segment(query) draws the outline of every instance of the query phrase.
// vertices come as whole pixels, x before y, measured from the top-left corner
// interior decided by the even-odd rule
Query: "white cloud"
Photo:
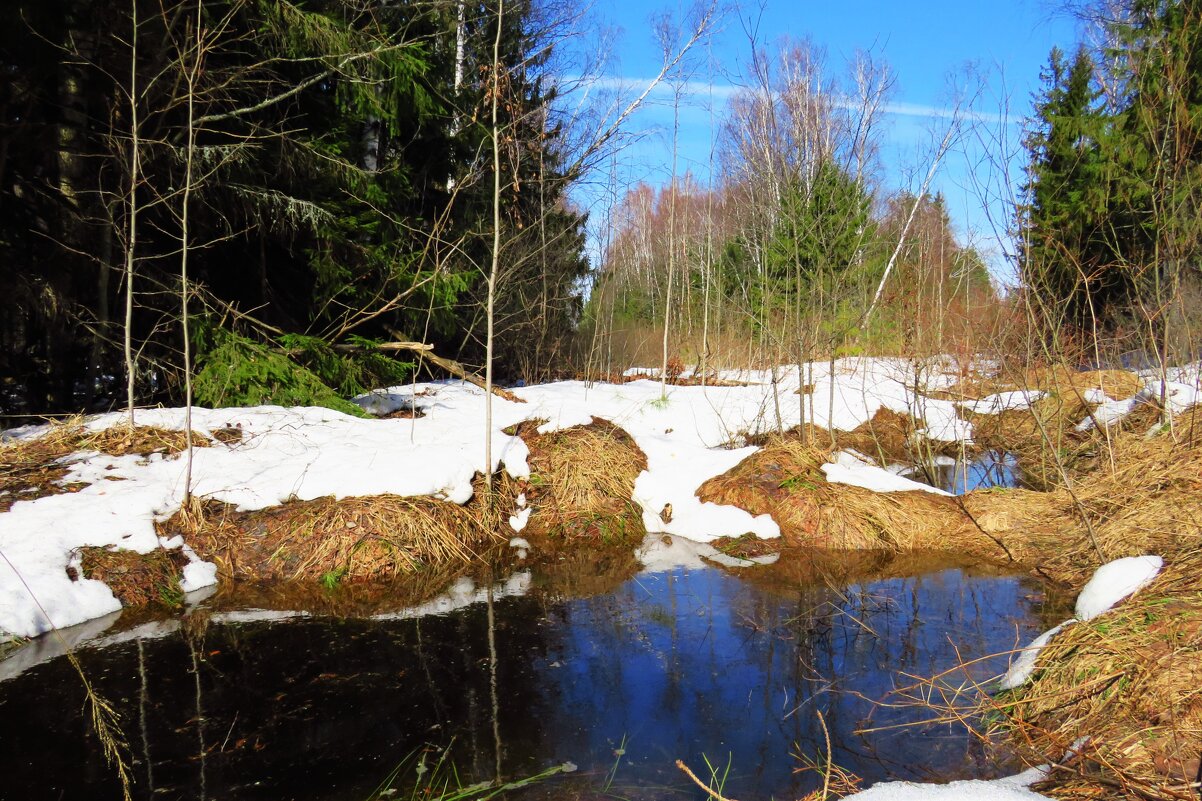
[[[899,101],[885,103],[881,108],[883,113],[895,116],[925,119],[952,119],[959,113],[965,120],[995,124],[1009,124],[1019,122],[1016,118],[995,112],[985,112],[951,107]],[[690,80],[678,84],[685,102],[704,106],[712,100],[715,104],[725,103],[738,94],[749,89],[739,86]],[[579,82],[577,91],[611,91],[621,93],[639,94],[653,81],[653,77],[633,77],[607,76]],[[677,85],[664,79],[655,87],[649,96],[657,101],[670,100]],[[849,98],[845,98],[838,104],[844,108],[858,107],[858,103]]]

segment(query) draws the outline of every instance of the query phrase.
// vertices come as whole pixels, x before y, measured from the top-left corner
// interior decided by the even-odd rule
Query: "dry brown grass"
[[[119,424],[99,431],[83,431],[76,450],[93,450],[115,456],[122,456],[130,454],[147,455],[155,453],[174,455],[181,453],[186,449],[186,433],[182,431],[165,429],[149,426],[136,426],[132,428]],[[194,431],[192,435],[194,447],[210,447],[211,441],[207,436]]]
[[[957,400],[978,398],[999,392],[1021,390],[1045,393],[1026,410],[1010,410],[995,414],[961,413],[973,426],[975,447],[981,450],[997,449],[1013,453],[1022,462],[1027,484],[1038,489],[1051,489],[1063,483],[1065,473],[1078,470],[1078,462],[1088,459],[1096,451],[1099,439],[1107,439],[1112,432],[1095,425],[1090,431],[1080,432],[1076,430],[1078,424],[1091,419],[1095,406],[1084,399],[1088,390],[1101,390],[1111,398],[1122,399],[1133,397],[1143,385],[1134,373],[1121,370],[1074,371],[1060,365],[1006,372],[995,378],[968,378],[938,396]],[[1114,430],[1124,430],[1140,424],[1146,411],[1142,409]]]
[[[179,579],[188,560],[181,550],[156,549],[144,554],[129,550],[100,547],[84,547],[79,550],[82,577],[104,582],[125,607],[137,607],[154,604],[171,608],[179,606],[182,601]]]
[[[925,440],[919,432],[920,427],[911,416],[881,406],[871,418],[849,431],[837,430],[833,433],[822,427],[808,424],[804,427],[796,426],[782,433],[774,432],[745,436],[742,443],[753,445],[764,446],[784,438],[812,443],[817,447],[830,446],[833,440],[835,449],[853,449],[874,460],[880,465],[919,463],[937,453],[956,454],[959,446],[955,443],[942,443]]]
[[[1004,411],[997,414],[978,414],[963,411],[961,415],[972,424],[974,447],[980,450],[999,450],[1014,454],[1022,465],[1026,483],[1030,486],[1042,489],[1055,487],[1062,482],[1061,468],[1072,469],[1077,461],[1088,456],[1095,447],[1096,433],[1076,431],[1076,426],[1092,413],[1093,408],[1076,393],[1062,394],[1051,392],[1033,403],[1029,409]]]
[[[529,449],[530,478],[518,484],[532,510],[528,525],[523,534],[551,537],[570,541],[585,539],[595,542],[628,544],[641,538],[644,533],[641,510],[631,501],[635,479],[646,467],[646,457],[627,433],[607,421],[594,418],[592,423],[545,434],[537,434],[538,420],[523,424],[514,432],[523,437]]]
[[[769,514],[781,527],[785,545],[838,549],[955,550],[986,560],[1014,560],[1066,586],[1080,585],[1103,558],[1107,560],[1142,553],[1183,554],[1202,547],[1202,443],[1199,439],[1201,413],[1192,411],[1177,418],[1171,431],[1153,437],[1117,430],[1105,438],[1097,432],[1081,436],[1082,453],[1066,471],[1068,485],[1058,475],[1048,490],[1008,489],[978,490],[954,499],[923,492],[876,493],[855,487],[828,483],[819,468],[831,455],[830,445],[804,444],[794,436],[769,438],[760,450],[726,473],[707,482],[697,491],[701,500],[733,505],[755,514]]]
[[[79,417],[62,422],[53,423],[40,435],[0,442],[0,512],[8,511],[16,501],[33,499],[76,490],[82,485],[71,486],[60,483],[69,470],[61,461],[75,452],[96,451],[115,456],[133,454],[148,455],[153,453],[178,454],[186,448],[184,432],[145,426],[130,427],[121,425],[98,431],[88,431]],[[195,447],[208,447],[211,441],[203,435],[193,431]]]
[[[1117,431],[1104,444],[1096,434],[1092,444],[1097,452],[1088,460],[1078,460],[1069,474],[1071,486],[1058,485],[1046,492],[1015,490],[971,493],[963,498],[966,507],[983,529],[1009,544],[1019,560],[1039,564],[1044,573],[1068,584],[1080,584],[1097,565],[1099,557],[1109,559],[1154,552],[1170,558],[1191,553],[1202,545],[1202,443],[1194,438],[1199,413],[1193,410],[1177,418],[1174,430],[1150,438],[1141,433]]]
[[[697,493],[700,500],[737,506],[753,514],[769,514],[780,525],[785,545],[845,550],[884,549],[895,551],[969,549],[988,559],[1004,558],[1004,552],[976,528],[953,499],[922,491],[881,493],[857,487],[827,482],[819,467],[830,458],[831,448],[803,443],[793,437],[777,437],[728,472],[703,484]]]
[[[264,581],[281,580],[321,580],[329,584],[393,577],[448,563],[462,564],[476,559],[480,551],[500,538],[492,527],[485,525],[480,500],[466,506],[426,497],[383,495],[337,499],[326,497],[305,501],[291,501],[279,506],[251,512],[239,512],[223,504],[207,503],[202,515],[177,514],[160,526],[164,535],[182,534],[202,558],[215,562],[224,578]]]
[[[1031,761],[1058,763],[1079,738],[1090,738],[1080,755],[1061,765],[1041,790],[1059,798],[1197,799],[1202,737],[1202,443],[1197,438],[1200,413],[1194,408],[1176,419],[1170,431],[1160,426],[1145,434],[1147,420],[1111,432],[1105,453],[1075,466],[1070,485],[1043,492],[975,493],[965,501],[981,526],[1007,542],[1045,574],[1078,591],[1101,561],[1149,553],[1164,556],[1166,568],[1152,585],[1097,619],[1067,627],[1041,652],[1034,681],[1018,691],[983,700],[982,708]]]
[[[1173,559],[1153,584],[1105,615],[1067,627],[1041,652],[1033,682],[1019,692],[1002,695],[990,702],[1002,728],[1028,748],[1030,758],[1056,762],[1081,738],[1090,738],[1079,755],[1054,775],[1048,789],[1057,797],[1178,799],[1197,798],[1202,736],[1202,554],[1197,550]]]
[[[893,463],[917,461],[923,455],[915,452],[918,445],[915,433],[918,427],[910,416],[882,407],[872,417],[849,432],[836,432],[836,445],[842,449],[851,448],[877,460],[882,466]]]
[[[978,399],[1001,392],[1017,390],[1033,390],[1054,391],[1061,394],[1081,394],[1090,389],[1101,389],[1109,398],[1124,399],[1135,395],[1142,386],[1142,381],[1134,373],[1124,370],[1106,370],[1074,371],[1062,365],[1051,366],[1036,366],[1017,371],[1006,371],[996,377],[968,376],[947,390],[932,395],[939,397],[960,400]]]

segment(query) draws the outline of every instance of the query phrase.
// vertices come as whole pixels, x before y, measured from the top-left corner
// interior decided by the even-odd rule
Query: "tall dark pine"
[[[554,29],[542,16],[548,9],[534,0],[507,0],[502,18],[498,118],[501,159],[502,244],[496,298],[495,367],[499,380],[547,378],[551,373],[581,315],[583,284],[590,268],[584,253],[584,215],[573,207],[567,195],[571,177],[564,175],[563,133],[557,121],[555,76],[548,66],[555,50]],[[485,273],[491,258],[492,181],[480,179],[492,173],[477,166],[465,175],[458,203],[457,229],[466,236],[462,258],[475,268],[462,273],[470,284],[459,305],[447,346],[471,364],[484,362],[484,323]],[[492,44],[496,36],[497,13],[494,3],[479,3],[467,16],[468,74],[486,77],[492,68]],[[492,131],[487,126],[491,81],[479,79],[464,86],[459,103],[474,124],[465,126],[459,142],[468,152],[490,152]]]
[[[1047,324],[1055,327],[1065,323],[1090,331],[1096,322],[1104,321],[1124,296],[1125,284],[1123,273],[1114,268],[1107,228],[1107,181],[1102,150],[1103,118],[1095,108],[1097,93],[1092,84],[1093,64],[1087,52],[1082,48],[1068,65],[1061,50],[1053,49],[1043,75],[1045,87],[1037,101],[1034,125],[1025,141],[1030,157],[1028,171],[1021,270],[1026,288],[1033,293],[1033,305]]]
[[[1181,300],[1183,286],[1202,284],[1202,35],[1202,5],[1192,0],[1131,0],[1127,13],[1109,27],[1114,61],[1119,67],[1116,83],[1122,88],[1121,103],[1115,114],[1115,159],[1118,178],[1112,200],[1115,249],[1131,279],[1133,314],[1153,336],[1152,347],[1164,360],[1171,316],[1191,313]]]

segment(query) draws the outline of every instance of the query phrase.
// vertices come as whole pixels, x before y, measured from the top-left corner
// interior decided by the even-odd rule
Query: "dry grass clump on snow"
[[[770,514],[780,527],[785,545],[834,549],[941,550],[970,548],[988,558],[1004,558],[1005,554],[993,542],[974,527],[954,499],[922,491],[881,493],[854,486],[829,483],[819,467],[831,458],[831,449],[786,436],[773,439],[730,471],[706,482],[697,492],[700,500],[737,506],[753,514]]]
[[[1093,435],[1076,431],[1076,425],[1092,413],[1093,406],[1085,402],[1079,393],[1050,392],[1033,403],[1029,409],[1008,410],[995,414],[979,414],[964,410],[961,415],[972,424],[974,446],[981,450],[998,450],[1013,454],[1022,466],[1026,484],[1041,489],[1053,487],[1061,480],[1061,465],[1069,466],[1088,454],[1093,445]]]
[[[114,456],[122,456],[130,454],[147,455],[154,453],[173,455],[181,453],[187,448],[186,433],[181,430],[173,430],[150,426],[133,426],[117,425],[96,431],[81,431],[79,439],[79,443],[73,450],[94,450]],[[210,439],[206,436],[194,431],[192,435],[193,447],[209,447]]]
[[[97,451],[114,456],[160,453],[170,455],[182,453],[186,449],[185,432],[146,426],[119,425],[97,431],[88,430],[78,417],[63,422],[52,423],[43,431],[34,435],[0,441],[0,512],[7,511],[16,501],[29,500],[72,491],[84,485],[72,486],[60,483],[69,471],[63,460],[75,452]],[[193,431],[193,442],[196,447],[208,447],[210,438]]]
[[[853,449],[876,460],[882,465],[913,462],[937,449],[934,444],[923,440],[916,433],[919,427],[912,417],[881,406],[871,418],[849,431],[831,431],[808,423],[803,430],[799,425],[782,433],[772,432],[744,437],[745,444],[762,447],[779,441],[784,438],[812,443],[817,447],[824,447],[833,444],[836,449]]]
[[[123,549],[90,546],[79,549],[80,569],[83,578],[98,580],[104,582],[125,607],[137,607],[153,603],[173,609],[182,603],[183,595],[179,585],[182,569],[189,561],[180,549],[169,550],[158,548],[145,554]]]
[[[1134,397],[1142,387],[1140,379],[1133,373],[1117,370],[1076,372],[1058,368],[1028,371],[1019,383],[1008,382],[1003,389],[1020,389],[1045,393],[1027,409],[1008,410],[997,414],[979,414],[967,411],[962,414],[973,426],[975,448],[1002,450],[1015,455],[1022,465],[1026,485],[1038,489],[1053,489],[1094,470],[1101,453],[1112,463],[1116,437],[1133,431],[1142,435],[1156,428],[1162,420],[1163,411],[1153,399],[1139,403],[1118,422],[1106,427],[1093,415],[1097,406],[1085,399],[1086,390],[1101,390],[1109,397],[1120,400]]]
[[[461,564],[475,559],[479,551],[496,541],[499,536],[482,522],[478,500],[466,506],[427,497],[382,495],[339,499],[328,497],[287,503],[258,511],[240,512],[221,504],[207,503],[200,515],[179,513],[160,526],[165,535],[181,534],[202,558],[217,563],[220,574],[227,578],[257,580],[320,580],[331,583],[393,577],[450,562]]]
[[[646,457],[627,433],[608,421],[595,418],[590,424],[542,434],[537,433],[538,421],[523,423],[515,429],[529,447],[530,478],[518,484],[518,490],[525,493],[531,513],[524,535],[549,535],[571,541],[585,539],[602,542],[629,543],[640,539],[644,533],[641,510],[631,501],[635,479],[647,466]]]
[[[1102,370],[1076,371],[1062,365],[1036,366],[1018,370],[1004,370],[995,377],[974,375],[965,378],[948,389],[931,395],[938,397],[957,400],[974,400],[998,393],[1019,390],[1031,390],[1053,391],[1063,394],[1077,393],[1081,394],[1091,389],[1100,389],[1110,398],[1121,399],[1133,396],[1142,388],[1143,382],[1136,374],[1125,370]]]

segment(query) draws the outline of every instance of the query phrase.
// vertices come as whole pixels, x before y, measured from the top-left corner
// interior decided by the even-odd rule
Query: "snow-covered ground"
[[[804,418],[824,427],[850,431],[883,408],[913,416],[925,438],[946,443],[971,439],[972,427],[958,415],[957,403],[927,395],[955,384],[962,373],[955,361],[851,358],[828,363],[722,375],[747,385],[723,387],[669,386],[665,397],[653,379],[621,384],[565,382],[514,389],[525,404],[494,398],[493,428],[484,432],[484,393],[462,382],[438,382],[388,388],[357,399],[376,414],[399,408],[419,408],[425,415],[416,419],[360,419],[322,408],[257,407],[194,411],[194,428],[202,433],[233,426],[242,430],[242,442],[196,449],[192,489],[196,495],[252,510],[290,500],[383,494],[427,495],[462,504],[472,496],[472,475],[483,469],[485,436],[492,438],[493,470],[503,467],[514,476],[528,475],[526,444],[502,430],[526,419],[546,419],[539,431],[556,430],[604,418],[628,431],[648,458],[648,468],[637,479],[633,495],[649,532],[669,534],[702,543],[727,535],[777,536],[780,530],[770,517],[701,501],[694,494],[703,482],[732,468],[756,449],[742,446],[744,435],[791,427]],[[145,552],[161,545],[152,524],[176,512],[184,492],[182,458],[87,453],[72,455],[64,482],[88,485],[76,492],[17,502],[0,517],[0,634],[31,636],[108,614],[120,608],[112,593],[99,580],[70,580],[67,570],[80,546],[115,546]],[[914,484],[845,453],[826,468],[831,479],[884,491],[931,488]],[[139,411],[138,424],[182,429],[182,409]],[[1011,393],[977,401],[973,408],[1002,410],[1031,402],[1031,395]],[[189,590],[213,581],[212,568],[196,562],[188,567]],[[96,429],[120,424],[124,418],[115,414],[92,418],[87,425]],[[1192,373],[1173,374],[1175,399],[1185,396]],[[1159,377],[1146,375],[1145,393],[1159,391]],[[670,523],[660,512],[671,504]]]
[[[1047,768],[1033,768],[1016,775],[992,780],[962,780],[944,784],[909,782],[905,781],[878,783],[866,790],[846,796],[864,801],[1040,801],[1047,798],[1029,789],[1030,785],[1047,777]]]

